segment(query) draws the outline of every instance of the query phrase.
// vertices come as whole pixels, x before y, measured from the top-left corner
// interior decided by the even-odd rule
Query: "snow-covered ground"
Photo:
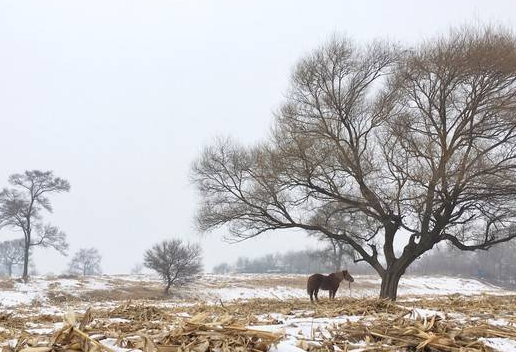
[[[113,292],[112,300],[150,298],[143,293],[154,294],[153,298],[160,298],[161,283],[158,277],[143,275],[108,275],[96,277],[72,278],[33,277],[27,284],[18,280],[11,281],[12,287],[4,284],[0,290],[0,307],[13,307],[19,305],[36,304],[51,305],[54,297],[75,297],[77,301],[91,301],[91,296],[103,295],[106,299]],[[259,298],[287,299],[292,298],[307,298],[305,286],[307,275],[253,274],[223,275],[208,275],[203,276],[194,284],[172,292],[172,296],[163,300],[171,301],[180,300],[191,300],[212,302]],[[398,296],[442,295],[457,294],[467,295],[490,294],[509,294],[513,292],[472,279],[432,276],[413,277],[407,275],[400,280]],[[350,293],[347,282],[343,282],[337,296],[372,297],[378,295],[381,279],[372,275],[358,275],[351,287]],[[326,297],[327,293],[322,291],[319,297]],[[145,291],[139,295],[138,289]]]
[[[146,275],[115,275],[83,278],[57,277],[34,277],[27,283],[16,280],[0,280],[0,317],[4,311],[26,317],[44,314],[60,316],[71,310],[81,314],[89,307],[104,309],[111,309],[120,305],[129,300],[137,304],[145,304],[165,308],[189,307],[202,302],[209,304],[237,302],[258,298],[273,299],[286,302],[291,301],[306,302],[308,298],[305,287],[307,275],[253,274],[238,275],[205,275],[188,287],[174,290],[172,296],[164,297],[162,293],[162,284],[157,277]],[[254,329],[284,334],[284,339],[270,350],[283,352],[307,350],[317,339],[316,333],[320,337],[328,333],[328,329],[348,322],[367,321],[375,316],[353,315],[343,315],[327,317],[312,316],[307,306],[298,312],[282,313],[268,312],[261,317],[257,316],[258,320],[276,319],[272,325],[252,325]],[[419,297],[430,298],[454,294],[465,296],[491,295],[495,296],[516,295],[516,293],[472,279],[432,276],[417,277],[405,276],[399,283],[399,299],[409,305]],[[376,297],[379,291],[380,278],[370,275],[357,275],[351,289],[351,297]],[[413,307],[409,319],[428,319],[435,315],[445,319],[464,319],[468,317],[457,313],[441,312],[431,308]],[[516,351],[516,341],[509,338],[491,337],[478,340],[497,351]],[[61,322],[40,324],[28,322],[24,330],[34,334],[49,334],[63,326]],[[513,327],[516,317],[490,316],[487,322],[493,326]],[[343,283],[336,297],[348,297],[350,293],[347,283]],[[123,319],[111,319],[111,323],[121,323],[130,321]],[[323,291],[319,298],[327,301],[327,293]],[[186,312],[178,312],[176,316],[189,316]],[[109,340],[103,342],[113,347]],[[359,342],[353,347],[361,347]],[[0,334],[2,329],[0,321]]]

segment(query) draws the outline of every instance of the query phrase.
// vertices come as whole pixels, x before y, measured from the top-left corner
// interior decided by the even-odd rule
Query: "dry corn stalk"
[[[117,346],[149,352],[210,351],[216,348],[220,350],[265,351],[281,339],[281,335],[255,330],[246,326],[254,324],[280,324],[293,317],[316,317],[363,316],[363,320],[324,327],[332,334],[323,334],[318,331],[315,342],[311,336],[301,340],[299,347],[312,351],[333,351],[337,347],[344,351],[351,351],[359,347],[366,351],[415,351],[492,351],[477,339],[481,337],[500,337],[516,340],[515,328],[510,322],[515,321],[516,297],[512,296],[501,297],[485,296],[467,298],[452,296],[442,298],[412,302],[393,302],[375,299],[343,299],[332,301],[323,300],[318,306],[305,300],[255,300],[214,305],[205,304],[167,309],[141,304],[128,303],[111,310],[97,311],[88,310],[81,318],[71,312],[65,315],[69,325],[53,336],[47,333],[31,334],[24,332],[26,323],[31,325],[54,323],[57,317],[45,315],[24,318],[8,313],[0,324],[8,328],[0,332],[0,341],[17,337],[18,345],[3,348],[11,352],[60,352],[64,351],[105,352],[112,350],[98,342],[108,338],[114,338]],[[434,317],[411,320],[411,305],[451,313],[444,319]],[[490,324],[488,319],[502,317],[508,325]],[[181,316],[186,311],[194,316],[188,319]],[[111,321],[112,316],[127,319],[123,321]],[[281,317],[267,313],[283,313]]]

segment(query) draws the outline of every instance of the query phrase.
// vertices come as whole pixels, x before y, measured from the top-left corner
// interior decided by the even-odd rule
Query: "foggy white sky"
[[[67,232],[72,252],[82,247],[98,246],[103,256],[103,270],[108,273],[128,272],[136,262],[141,262],[143,252],[155,242],[176,236],[202,243],[206,270],[222,261],[232,261],[240,255],[255,256],[265,253],[303,248],[313,243],[302,232],[276,233],[235,245],[221,242],[222,231],[202,237],[195,233],[192,220],[196,206],[195,191],[188,181],[189,166],[203,146],[217,135],[231,135],[248,144],[265,137],[271,124],[271,112],[279,105],[293,66],[300,57],[335,33],[345,33],[360,41],[381,37],[403,42],[413,42],[446,30],[449,26],[479,21],[512,25],[516,19],[516,1],[299,1],[107,1],[17,1],[0,1],[0,187],[4,187],[9,174],[29,169],[53,170],[71,182],[72,192],[52,197],[56,213],[46,218]],[[41,272],[63,272],[68,259],[50,250],[36,251],[36,262]],[[5,229],[0,232],[0,241],[16,235]]]

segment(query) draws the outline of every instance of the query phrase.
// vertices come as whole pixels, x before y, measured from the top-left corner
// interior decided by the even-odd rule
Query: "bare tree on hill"
[[[158,273],[165,283],[165,294],[168,295],[171,286],[180,286],[185,284],[202,272],[201,253],[201,247],[197,244],[186,244],[179,240],[176,239],[172,240],[166,240],[154,245],[153,247],[145,252],[144,259],[144,265]]]
[[[226,224],[236,239],[248,239],[270,230],[298,228],[347,242],[357,254],[357,261],[366,261],[382,278],[380,296],[396,299],[399,280],[413,261],[440,242],[445,241],[462,250],[486,249],[516,237],[513,224],[516,212],[516,38],[511,32],[490,28],[462,28],[407,50],[376,42],[360,47],[347,40],[333,40],[300,61],[292,75],[291,87],[285,102],[276,115],[272,138],[249,148],[223,138],[205,149],[192,167],[192,177],[201,195],[201,205],[196,219],[200,231],[208,231]],[[339,231],[339,221],[351,214],[359,214],[367,219],[367,225],[359,232]],[[409,233],[408,239],[400,253],[395,253],[394,242],[401,232]]]
[[[13,188],[4,188],[0,195],[0,224],[23,232],[24,238],[24,258],[23,277],[26,281],[28,276],[30,249],[35,246],[49,247],[55,249],[64,254],[69,245],[65,242],[66,234],[54,226],[42,224],[42,214],[44,210],[52,213],[52,207],[48,195],[56,193],[68,192],[70,188],[69,182],[59,177],[55,177],[52,171],[45,171],[33,170],[31,171],[26,171],[22,174],[14,174],[10,176],[8,180]]]
[[[102,258],[99,252],[96,248],[84,248],[79,250],[78,250],[72,258],[69,264],[68,272],[72,274],[85,276],[98,275],[102,273],[100,264]]]
[[[15,239],[17,240],[12,240],[0,242],[0,261],[4,267],[8,276],[12,277],[13,267],[17,265],[23,264],[24,254],[24,243],[23,239]]]

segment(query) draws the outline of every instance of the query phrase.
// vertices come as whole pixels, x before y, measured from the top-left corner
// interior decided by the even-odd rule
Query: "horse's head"
[[[354,282],[354,278],[351,276],[347,270],[343,270],[342,273],[344,279],[350,282]]]

